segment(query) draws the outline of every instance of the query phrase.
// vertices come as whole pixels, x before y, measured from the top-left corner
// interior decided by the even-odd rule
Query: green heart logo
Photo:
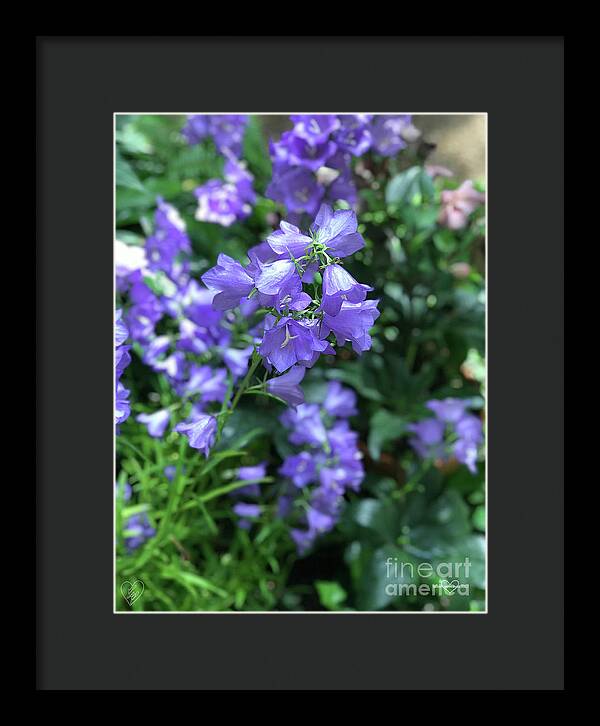
[[[132,582],[127,580],[123,582],[120,588],[121,594],[128,604],[130,606],[141,597],[144,591],[144,583],[140,580],[137,579]]]
[[[443,580],[439,583],[442,589],[446,595],[451,596],[457,590],[460,585],[460,583],[457,579],[450,582],[447,580]]]

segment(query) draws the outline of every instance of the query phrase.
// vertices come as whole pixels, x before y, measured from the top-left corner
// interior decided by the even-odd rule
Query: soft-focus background
[[[153,439],[135,416],[157,405],[177,406],[160,376],[143,364],[143,351],[132,348],[132,362],[122,376],[131,394],[132,415],[121,425],[117,439],[117,610],[341,610],[482,611],[485,607],[485,467],[483,443],[468,465],[452,454],[457,434],[448,428],[445,453],[424,452],[414,441],[416,427],[433,416],[428,401],[459,399],[479,422],[485,421],[485,228],[483,203],[469,205],[460,218],[460,196],[450,197],[469,179],[482,199],[485,188],[485,117],[466,115],[413,116],[412,123],[419,133],[407,134],[407,144],[393,156],[381,157],[372,151],[352,161],[358,199],[353,204],[366,245],[346,266],[355,278],[373,287],[381,313],[372,330],[373,348],[359,357],[349,348],[321,359],[302,384],[308,400],[320,402],[326,385],[337,380],[356,394],[358,411],[349,422],[358,435],[365,475],[359,491],[348,496],[338,525],[299,555],[286,528],[274,516],[247,530],[237,527],[231,498],[221,497],[187,510],[157,546],[155,537],[171,501],[164,467],[181,465],[190,472],[186,487],[193,492],[199,473],[175,432]],[[269,142],[294,125],[287,116],[251,117],[240,154],[252,177],[257,197],[249,216],[227,227],[196,219],[195,188],[223,175],[223,156],[211,141],[190,145],[181,134],[185,116],[128,116],[117,116],[116,238],[130,249],[142,247],[155,230],[158,196],[178,209],[191,241],[191,272],[196,279],[213,264],[221,251],[243,262],[247,250],[260,242],[287,217],[285,207],[267,196],[273,168]],[[232,438],[245,452],[242,464],[266,460],[273,487],[281,480],[278,470],[289,449],[277,417],[282,413],[279,404],[250,396],[242,402]],[[461,562],[468,556],[471,566],[469,595],[457,593],[396,595],[387,590],[386,560],[420,563]],[[204,473],[214,490],[236,478],[235,464],[225,456]],[[121,584],[136,577],[145,583],[144,594],[130,608],[120,595]],[[134,549],[126,547],[128,520],[145,516],[147,532]],[[117,305],[126,315],[133,302],[125,291],[118,294]],[[460,221],[450,225],[444,214],[456,202]],[[412,574],[401,582],[419,586],[419,576]],[[308,217],[299,226],[308,229]]]

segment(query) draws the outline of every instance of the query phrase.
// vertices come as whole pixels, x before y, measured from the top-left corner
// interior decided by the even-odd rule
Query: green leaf
[[[400,586],[406,585],[417,584],[416,571],[417,561],[398,547],[387,546],[376,550],[368,557],[362,571],[358,582],[357,605],[360,610],[381,610],[393,602],[397,602],[402,593]]]
[[[117,229],[115,235],[117,240],[123,242],[128,245],[135,246],[145,246],[145,238],[142,236],[128,230],[121,229]]]
[[[136,175],[128,161],[123,158],[118,149],[117,148],[115,166],[116,172],[116,186],[135,190],[141,192],[147,192],[144,186]]]
[[[347,599],[347,594],[343,587],[338,583],[333,581],[316,581],[315,585],[321,604],[328,610],[340,610],[343,603]]]
[[[435,191],[431,178],[427,174],[422,167],[417,166],[413,166],[397,175],[391,179],[386,188],[385,197],[388,205],[397,205],[410,203],[414,200],[419,205],[426,199],[433,198]]]
[[[451,230],[445,229],[441,229],[433,235],[433,241],[436,248],[439,252],[445,255],[451,254],[455,250],[457,243],[455,236]]]
[[[153,152],[153,147],[146,135],[135,128],[134,124],[128,122],[121,130],[117,130],[116,135],[116,139],[127,152],[134,154],[149,154]]]
[[[374,414],[370,421],[370,429],[368,437],[368,446],[370,455],[373,459],[378,460],[380,456],[384,444],[400,437],[406,432],[406,422],[404,418],[395,414],[391,413],[384,409],[381,409]]]
[[[272,176],[272,168],[271,161],[266,140],[262,132],[261,122],[258,117],[252,115],[249,119],[245,132],[243,145],[244,157],[254,175],[259,178],[259,185],[265,185]]]
[[[402,520],[398,505],[387,498],[375,499],[371,497],[354,501],[347,507],[344,517],[345,521],[352,523],[375,533],[379,542],[395,542],[401,532]]]
[[[485,507],[481,505],[477,506],[473,513],[472,517],[472,521],[475,528],[481,531],[485,531]]]

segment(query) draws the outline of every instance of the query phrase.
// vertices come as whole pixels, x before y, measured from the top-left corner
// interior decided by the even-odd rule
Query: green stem
[[[228,493],[252,484],[270,483],[274,481],[273,477],[265,477],[249,480],[239,480],[224,486],[214,489],[207,493],[196,498],[192,501],[184,504],[181,509],[187,509],[193,507],[197,504],[201,503],[203,504],[213,499]]]
[[[240,385],[232,402],[231,406],[228,410],[230,414],[234,411],[241,397],[247,388],[256,369],[260,363],[261,358],[256,349],[253,353],[250,367],[245,377]]]

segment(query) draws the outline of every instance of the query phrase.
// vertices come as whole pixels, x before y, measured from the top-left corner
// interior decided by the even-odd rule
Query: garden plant
[[[482,180],[458,179],[452,170],[428,163],[432,148],[409,115],[116,115],[115,131],[115,465],[115,609],[119,611],[267,612],[272,611],[485,611],[485,195]]]

